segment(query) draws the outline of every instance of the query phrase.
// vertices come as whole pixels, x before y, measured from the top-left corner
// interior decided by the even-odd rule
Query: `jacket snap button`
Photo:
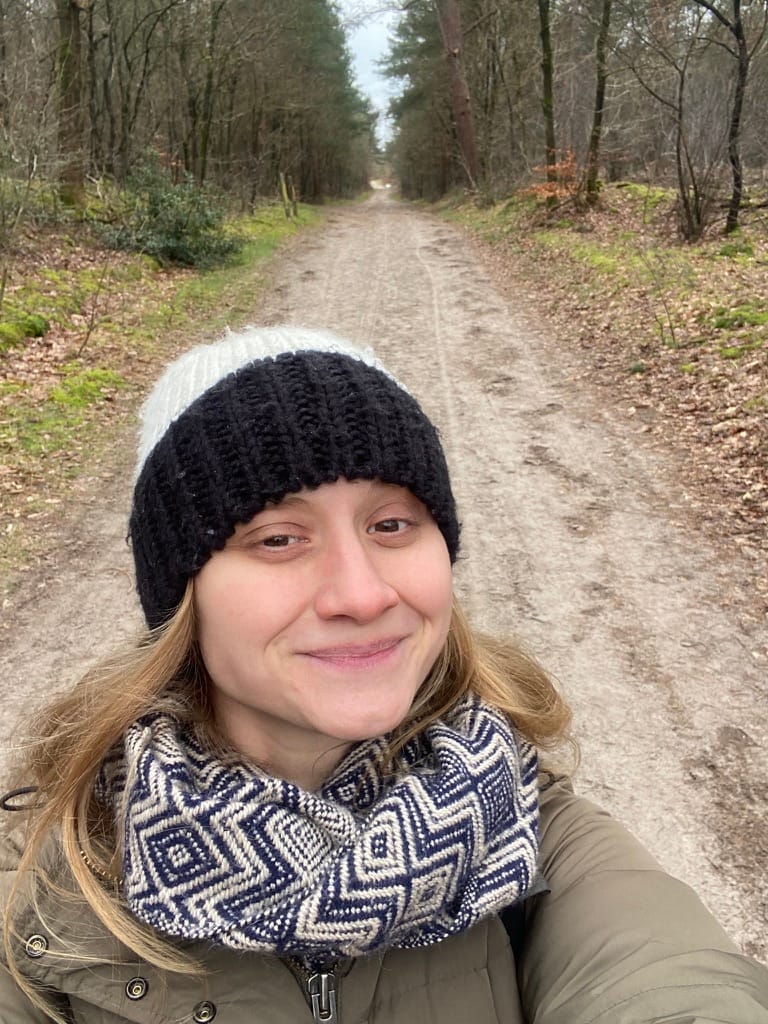
[[[138,1000],[144,997],[148,990],[148,982],[143,978],[138,976],[129,980],[125,988],[127,998],[131,1000]]]
[[[31,958],[39,958],[48,950],[48,941],[43,935],[35,934],[28,938],[25,945],[25,951],[27,956]]]
[[[215,1018],[217,1011],[215,1005],[211,1002],[206,1000],[199,1003],[194,1007],[193,1014],[193,1019],[196,1024],[207,1024]]]

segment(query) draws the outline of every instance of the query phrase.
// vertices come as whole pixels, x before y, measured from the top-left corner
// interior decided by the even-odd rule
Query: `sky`
[[[359,28],[348,30],[347,34],[349,46],[353,59],[353,66],[358,86],[361,92],[370,97],[373,106],[380,114],[378,135],[381,141],[385,143],[391,134],[385,122],[385,113],[389,100],[395,91],[393,83],[385,79],[376,69],[375,62],[387,53],[389,28],[394,24],[395,16],[391,13],[382,13],[369,16]],[[341,0],[338,5],[343,15],[361,7],[353,0]]]

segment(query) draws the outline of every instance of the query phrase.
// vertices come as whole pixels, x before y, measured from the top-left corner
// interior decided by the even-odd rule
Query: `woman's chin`
[[[360,742],[376,738],[390,733],[399,726],[407,715],[408,708],[395,707],[384,709],[367,709],[365,714],[357,716],[346,716],[337,718],[335,722],[329,725],[329,734],[337,737],[340,741],[350,743]]]

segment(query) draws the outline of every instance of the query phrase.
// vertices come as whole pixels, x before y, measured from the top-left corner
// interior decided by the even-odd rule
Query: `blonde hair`
[[[164,627],[145,633],[133,647],[118,652],[85,675],[71,691],[55,699],[33,722],[33,738],[20,770],[20,783],[37,788],[27,818],[24,848],[4,919],[4,948],[11,974],[32,1001],[56,1020],[61,1019],[23,975],[15,961],[13,942],[19,938],[13,922],[29,898],[24,879],[31,870],[60,896],[88,904],[110,933],[138,956],[164,971],[200,974],[202,967],[132,916],[119,897],[120,849],[113,823],[94,797],[94,784],[104,758],[117,746],[126,730],[142,715],[163,710],[194,729],[210,749],[218,751],[225,745],[213,726],[208,700],[208,679],[197,647],[193,584],[191,580],[176,614]],[[387,764],[392,767],[405,743],[446,712],[467,692],[473,692],[508,716],[520,734],[544,750],[553,750],[569,742],[570,710],[544,670],[516,644],[483,637],[472,630],[456,601],[445,645],[408,714],[392,737]],[[58,833],[61,851],[72,878],[72,888],[63,892],[46,871],[46,840]],[[66,955],[76,959],[76,949]]]

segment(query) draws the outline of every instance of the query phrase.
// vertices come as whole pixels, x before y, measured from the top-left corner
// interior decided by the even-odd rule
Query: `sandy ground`
[[[557,678],[574,706],[582,759],[576,785],[626,823],[670,871],[692,884],[742,947],[768,963],[768,712],[764,634],[750,608],[750,567],[718,550],[693,526],[670,459],[647,446],[632,423],[606,408],[578,382],[571,355],[511,296],[499,295],[466,240],[443,223],[379,194],[367,203],[334,212],[322,232],[302,236],[277,266],[269,295],[253,322],[326,326],[374,348],[441,426],[465,529],[457,583],[476,625],[521,636]],[[21,588],[4,614],[0,680],[7,753],[12,750],[12,725],[18,711],[74,679],[85,666],[138,623],[124,536],[130,472],[119,458],[100,475],[82,483],[84,494],[98,493],[98,512],[86,498],[42,575]]]

